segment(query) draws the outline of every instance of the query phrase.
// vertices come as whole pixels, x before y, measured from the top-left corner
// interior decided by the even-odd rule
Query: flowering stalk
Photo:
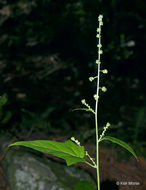
[[[101,15],[99,15],[98,19],[99,23],[99,27],[97,29],[97,33],[96,37],[98,38],[98,46],[97,44],[98,50],[98,60],[97,58],[96,62],[98,65],[97,83],[96,98],[97,96],[96,100],[95,109],[95,119],[96,135],[96,161],[97,169],[96,167],[97,175],[97,182],[98,190],[100,190],[100,180],[99,165],[99,148],[98,133],[98,117],[97,119],[98,113],[98,105],[99,89],[100,79],[99,81],[100,77],[100,63],[101,63],[100,61],[102,52],[101,47],[102,47],[101,42],[101,27],[103,24],[102,20],[103,16]]]

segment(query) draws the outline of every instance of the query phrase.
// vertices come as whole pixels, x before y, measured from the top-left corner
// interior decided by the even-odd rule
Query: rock
[[[85,172],[85,171],[75,167],[76,166],[67,167],[66,165],[44,158],[43,158],[36,153],[28,149],[22,148],[18,149],[20,150],[16,150],[12,149],[8,151],[2,163],[4,170],[6,178],[6,180],[10,188],[10,190],[73,190],[76,183],[77,183],[82,180],[89,181],[94,183],[92,179],[89,174]]]

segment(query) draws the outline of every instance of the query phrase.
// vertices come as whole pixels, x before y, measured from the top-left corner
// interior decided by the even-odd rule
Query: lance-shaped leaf
[[[59,142],[47,140],[36,140],[32,141],[22,141],[16,142],[12,144],[8,145],[11,146],[19,145],[31,148],[38,151],[54,155],[65,160],[68,166],[69,166],[76,163],[81,162],[85,162],[85,151],[83,146],[79,146],[72,142],[73,141],[68,140],[64,142]]]
[[[138,160],[137,156],[133,149],[126,143],[123,141],[113,137],[109,136],[105,136],[105,138],[104,136],[102,140],[108,140],[121,146],[128,150],[134,157]]]

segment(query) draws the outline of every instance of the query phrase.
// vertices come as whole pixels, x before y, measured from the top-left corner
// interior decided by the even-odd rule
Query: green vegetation
[[[100,117],[99,122],[101,126],[109,119],[113,125],[109,133],[118,137],[122,136],[127,141],[134,142],[136,137],[138,142],[144,141],[144,126],[139,131],[141,138],[131,135],[133,129],[137,128],[135,124],[136,114],[142,107],[146,108],[145,99],[145,63],[144,56],[145,24],[146,20],[144,18],[145,6],[144,2],[139,0],[123,2],[114,0],[109,2],[81,0],[77,2],[63,0],[62,2],[58,1],[16,0],[12,2],[3,0],[0,4],[0,25],[1,29],[0,34],[0,45],[1,49],[0,60],[0,95],[6,93],[8,98],[8,103],[3,110],[3,112],[10,111],[11,113],[7,126],[1,125],[0,130],[7,130],[11,133],[31,130],[33,127],[37,131],[41,130],[41,126],[36,124],[35,117],[28,116],[22,110],[27,110],[45,122],[49,122],[50,129],[63,129],[64,131],[77,130],[82,126],[86,126],[86,131],[93,131],[93,124],[91,119],[82,119],[89,116],[85,113],[83,118],[77,112],[70,117],[70,110],[73,104],[74,108],[78,107],[78,98],[86,94],[87,100],[91,100],[90,105],[95,104],[91,99],[90,91],[93,91],[92,86],[88,85],[87,77],[95,71],[95,64],[96,54],[95,50],[96,46],[95,37],[97,13],[102,12],[104,16],[104,20],[105,26],[103,32],[103,37],[104,55],[103,59],[104,67],[109,70],[109,74],[105,80],[105,85],[109,90],[100,101],[102,106],[99,111]],[[46,110],[50,110],[48,117],[44,119],[43,114]],[[117,102],[115,106],[112,106],[114,102]]]
[[[93,116],[95,115],[89,112],[93,111],[95,100],[92,93],[95,90],[94,77],[90,76],[97,71],[95,61],[98,53],[95,50],[97,45],[95,39],[97,23],[97,14],[102,13],[104,16],[104,27],[102,31],[102,42],[104,53],[102,60],[103,65],[102,74],[106,74],[108,69],[108,74],[106,78],[101,77],[101,82],[107,89],[104,88],[100,89],[101,98],[99,104],[98,130],[101,135],[104,130],[102,126],[106,126],[108,120],[111,124],[107,131],[109,136],[121,139],[133,146],[138,155],[146,156],[145,147],[146,149],[145,135],[146,131],[145,127],[146,123],[146,99],[145,54],[145,46],[146,34],[145,30],[146,22],[145,16],[146,8],[145,2],[140,0],[128,1],[124,2],[120,0],[105,1],[83,0],[76,1],[68,0],[41,0],[4,0],[0,2],[0,106],[0,134],[8,133],[19,140],[28,140],[32,138],[37,134],[38,139],[42,137],[53,137],[57,140],[60,137],[64,137],[60,140],[65,140],[67,136],[75,136],[83,144],[90,142],[95,144],[95,132]],[[91,108],[78,108],[85,111],[87,112],[71,112],[79,107],[79,98],[86,96],[86,101]],[[128,152],[121,149],[116,146],[120,157],[129,157]],[[111,144],[105,143],[102,145],[111,148]],[[93,81],[93,85],[89,84],[88,78]],[[84,134],[79,133],[82,130]]]
[[[72,141],[68,140],[64,142],[59,142],[47,140],[26,141],[19,141],[12,144],[9,146],[14,146],[19,145],[31,148],[35,150],[54,155],[65,160],[67,164],[67,166],[81,162],[85,163],[96,169],[97,175],[97,184],[98,190],[100,190],[100,183],[99,162],[99,142],[103,141],[104,140],[108,140],[121,146],[128,150],[131,154],[132,153],[135,158],[138,159],[133,149],[126,143],[116,138],[108,136],[105,136],[105,134],[106,130],[110,127],[110,123],[107,123],[102,132],[100,136],[99,137],[98,124],[98,112],[99,94],[99,90],[106,92],[106,87],[100,87],[100,73],[108,74],[106,73],[108,73],[107,69],[101,70],[101,54],[103,53],[102,49],[101,40],[101,27],[103,24],[103,20],[102,22],[103,16],[99,15],[98,19],[99,25],[97,29],[97,33],[96,37],[98,38],[98,46],[97,44],[98,50],[98,58],[96,61],[97,66],[98,64],[98,69],[97,76],[93,77],[88,77],[91,82],[95,79],[97,79],[96,90],[96,94],[93,96],[95,100],[95,110],[93,110],[89,104],[87,104],[85,98],[81,101],[83,105],[87,107],[88,108],[80,108],[75,110],[80,110],[89,111],[93,113],[95,117],[96,140],[96,159],[91,158],[91,157],[88,153],[88,151],[85,151],[84,147],[80,145],[80,142],[73,137],[71,139]],[[89,157],[91,163],[86,160],[86,157]]]

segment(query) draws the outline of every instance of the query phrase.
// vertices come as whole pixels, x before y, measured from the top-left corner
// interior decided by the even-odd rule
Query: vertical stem
[[[99,31],[98,44],[98,65],[97,84],[96,97],[95,112],[95,119],[96,135],[96,161],[97,169],[96,167],[97,175],[97,182],[98,190],[100,190],[100,179],[99,164],[99,149],[98,134],[98,117],[97,119],[98,113],[98,106],[99,92],[100,74],[100,54],[101,54],[100,52],[101,48],[100,50],[101,46],[101,36],[100,38],[101,32],[101,24],[99,20],[99,29],[98,27]]]

